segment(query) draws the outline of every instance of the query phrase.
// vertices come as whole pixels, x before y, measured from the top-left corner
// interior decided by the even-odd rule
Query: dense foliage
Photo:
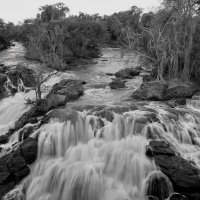
[[[14,35],[14,24],[9,22],[10,23],[5,23],[1,18],[0,21],[0,50],[2,50],[8,48],[9,45],[10,47],[11,41],[13,39]]]
[[[6,24],[0,21],[0,45],[2,42],[9,42],[13,37],[17,40],[23,41],[27,48],[27,57],[33,59],[37,59],[49,66],[58,69],[64,69],[70,64],[91,59],[100,55],[100,46],[101,44],[122,46],[138,53],[146,57],[153,63],[155,67],[153,76],[159,80],[163,81],[167,79],[172,79],[177,78],[186,81],[191,81],[200,82],[200,71],[199,67],[200,61],[200,49],[199,45],[200,39],[200,30],[199,7],[200,1],[194,0],[163,0],[162,7],[155,12],[143,13],[140,8],[133,6],[129,10],[116,13],[109,16],[99,16],[98,14],[90,15],[81,13],[77,16],[66,16],[70,9],[62,3],[51,5],[42,6],[39,10],[40,12],[35,19],[27,19],[21,24],[19,24],[13,28],[13,23]]]

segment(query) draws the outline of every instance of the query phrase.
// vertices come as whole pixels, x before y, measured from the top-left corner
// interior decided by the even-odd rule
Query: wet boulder
[[[137,90],[130,96],[134,99],[141,100],[152,100],[159,101],[163,99],[163,96],[167,87],[167,84],[163,82],[157,81],[158,82],[154,81],[156,82],[149,82],[142,85],[140,89]]]
[[[164,95],[163,96],[163,100],[165,101],[173,99],[180,99],[191,98],[195,93],[196,92],[198,91],[198,88],[194,86],[190,85],[173,85],[175,86],[168,87],[165,91]]]
[[[164,200],[168,198],[173,191],[173,187],[170,181],[166,175],[159,171],[154,171],[148,176],[145,185],[145,195],[147,196],[151,196],[156,197],[160,200]]]
[[[50,92],[45,99],[42,100],[38,105],[38,106],[37,110],[42,112],[40,113],[45,113],[52,109],[58,108],[59,107],[65,105],[67,101],[72,100],[78,99],[83,93],[83,85],[85,82],[78,80],[67,79],[60,81],[61,82],[55,84]]]
[[[8,192],[13,189],[15,185],[30,173],[30,170],[25,161],[24,158],[19,155],[19,153],[15,152],[6,155],[0,158],[0,198],[1,198]]]
[[[189,199],[199,199],[200,197],[199,186],[200,188],[200,169],[195,165],[191,162],[183,158],[177,153],[176,152],[172,145],[164,141],[150,141],[149,145],[147,149],[147,155],[154,158],[156,164],[165,175],[169,178],[173,185],[174,189],[174,191],[186,196]]]
[[[7,134],[3,135],[0,135],[0,144],[6,144],[7,143],[9,139],[9,135]]]
[[[110,88],[112,89],[116,89],[125,88],[125,82],[118,78],[114,79],[113,79],[111,83],[109,83]]]
[[[37,140],[33,138],[30,137],[28,138],[21,143],[19,148],[21,152],[22,156],[26,162],[27,164],[31,164],[36,160],[37,154]]]
[[[7,193],[11,190],[24,178],[30,173],[30,168],[29,170],[28,164],[32,164],[36,159],[37,155],[37,140],[33,138],[28,138],[20,144],[18,148],[7,154],[1,157],[0,158],[0,199]]]
[[[85,82],[84,81],[68,79],[64,79],[66,80],[63,80],[53,86],[52,91],[51,90],[50,94],[62,95],[65,96],[69,98],[69,100],[73,100],[78,98],[79,96],[83,94],[83,84],[85,84]],[[47,97],[48,99],[48,96]]]
[[[141,71],[140,69],[130,68],[126,68],[124,69],[123,69],[119,71],[114,74],[117,78],[126,79],[130,79],[134,78],[134,77],[139,75]]]

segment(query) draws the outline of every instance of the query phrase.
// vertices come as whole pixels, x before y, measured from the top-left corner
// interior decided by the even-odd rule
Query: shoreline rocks
[[[192,163],[185,159],[180,156],[168,142],[162,141],[158,141],[152,140],[154,141],[150,141],[148,146],[147,147],[147,153],[146,151],[147,156],[153,158],[155,162],[155,163],[159,168],[170,180],[173,185],[174,191],[177,192],[191,200],[196,200],[200,198],[200,194],[199,190],[200,184],[200,169]]]
[[[28,138],[21,143],[17,149],[1,157],[0,158],[0,200],[7,193],[14,188],[17,184],[18,183],[30,173],[30,169],[28,165],[33,163],[36,159],[37,153],[37,143],[36,139],[30,138]]]
[[[144,83],[143,84],[139,89],[132,93],[131,98],[131,99],[142,100],[146,100],[163,101],[176,100],[176,104],[178,105],[180,101],[180,104],[184,104],[184,102],[183,100],[187,98],[191,98],[198,90],[199,92],[199,88],[191,84],[189,85],[188,83],[188,85],[181,83],[175,83],[171,84],[171,82],[153,81],[152,82],[148,82]]]

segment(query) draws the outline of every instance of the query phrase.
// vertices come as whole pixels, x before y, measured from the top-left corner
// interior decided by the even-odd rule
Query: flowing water
[[[162,187],[168,187],[169,193],[173,192],[173,188],[170,182],[159,170],[155,165],[153,161],[146,157],[145,153],[147,144],[150,139],[161,139],[169,141],[183,157],[192,160],[200,167],[200,111],[199,98],[196,97],[192,100],[188,100],[187,105],[183,107],[172,108],[162,103],[154,102],[131,102],[125,101],[130,93],[141,85],[142,77],[137,77],[127,82],[127,88],[119,90],[111,90],[108,85],[112,77],[105,73],[114,73],[122,68],[138,66],[139,62],[139,58],[133,54],[123,52],[119,49],[108,48],[103,50],[102,57],[94,60],[95,64],[78,66],[75,70],[57,74],[46,83],[44,89],[49,90],[54,83],[66,78],[72,78],[84,80],[87,82],[84,95],[79,99],[66,105],[65,111],[68,116],[68,120],[64,121],[53,119],[34,133],[32,137],[38,136],[38,152],[37,161],[31,166],[31,174],[21,182],[19,186],[8,194],[4,199],[28,200],[144,200],[147,187],[151,187],[152,182],[150,177],[155,176],[163,177],[164,182]],[[23,84],[20,84],[19,92],[0,101],[0,134],[4,134],[14,123],[28,108],[25,104],[25,99],[30,98],[34,98],[34,91],[22,92]],[[20,63],[24,63],[31,67],[39,66],[38,63],[27,61],[24,57],[24,47],[17,43],[15,47],[0,53],[0,63],[7,65]],[[16,133],[14,137],[11,137],[10,143],[17,141]],[[109,113],[113,113],[111,121]],[[69,108],[74,109],[78,111],[70,111]]]

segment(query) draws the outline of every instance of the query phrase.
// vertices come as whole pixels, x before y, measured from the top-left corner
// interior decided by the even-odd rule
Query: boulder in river
[[[158,81],[153,81],[155,82],[149,82],[142,85],[140,89],[137,90],[133,93],[131,97],[134,99],[145,100],[155,100],[157,101],[162,100],[164,93],[168,85],[166,83]]]
[[[116,89],[125,88],[125,84],[124,81],[120,80],[122,79],[117,78],[115,79],[113,79],[111,83],[109,83],[110,88],[112,89]]]
[[[185,159],[180,156],[174,149],[170,144],[164,141],[150,141],[147,150],[147,155],[154,158],[156,164],[165,175],[169,178],[173,185],[174,189],[174,191],[186,196],[189,199],[193,200],[200,199],[200,190],[199,192],[200,184],[200,170],[197,166]]]
[[[183,85],[178,85],[170,86],[165,90],[162,100],[166,101],[167,100],[176,99],[191,98],[195,93],[196,92],[198,91],[198,88],[192,85],[185,85],[181,84]]]
[[[114,74],[117,78],[126,79],[130,79],[134,78],[134,77],[139,75],[141,71],[141,70],[133,68],[126,68],[124,69],[123,69],[119,71]]]

